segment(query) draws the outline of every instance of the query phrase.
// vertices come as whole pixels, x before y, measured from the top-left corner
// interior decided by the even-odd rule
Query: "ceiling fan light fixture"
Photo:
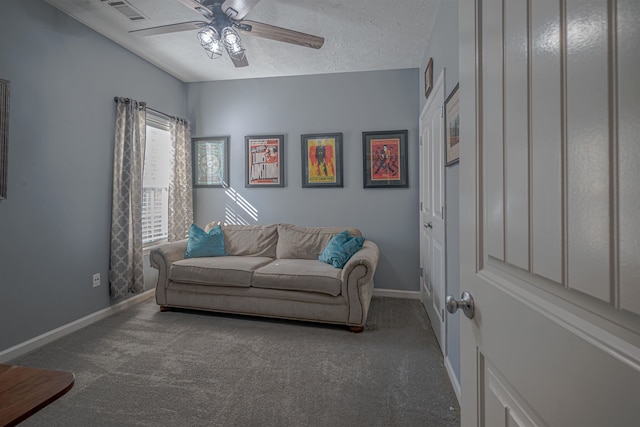
[[[206,20],[182,22],[128,31],[139,36],[151,36],[176,32],[196,30],[199,43],[211,59],[222,57],[222,51],[226,50],[233,64],[237,68],[249,66],[245,51],[245,47],[239,32],[249,35],[310,48],[318,49],[324,45],[324,38],[268,24],[243,19],[260,0],[176,0],[192,10],[202,15]],[[99,0],[114,6],[135,0]]]
[[[211,59],[216,59],[222,55],[222,44],[218,33],[216,29],[210,26],[205,27],[205,28],[198,32],[197,36],[199,41],[201,45],[205,50]]]
[[[230,27],[225,27],[222,31],[222,41],[229,55],[235,58],[243,58],[245,50],[240,36],[236,30]]]

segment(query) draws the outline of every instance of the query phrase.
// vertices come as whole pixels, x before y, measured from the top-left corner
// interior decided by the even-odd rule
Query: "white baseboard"
[[[445,367],[449,377],[451,383],[457,398],[459,404],[460,404],[461,394],[461,389],[459,380],[456,376],[450,361],[448,357],[445,357],[444,362]]]
[[[0,352],[0,363],[4,363],[12,359],[20,356],[89,325],[103,319],[150,298],[155,295],[155,288],[141,294],[131,297],[126,300],[113,305],[55,329],[9,348]]]
[[[384,289],[374,288],[373,292],[373,296],[384,297],[400,298],[407,299],[413,299],[420,300],[420,292],[416,291],[402,291],[398,290]]]

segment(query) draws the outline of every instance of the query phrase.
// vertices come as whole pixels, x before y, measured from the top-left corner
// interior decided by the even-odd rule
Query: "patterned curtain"
[[[169,188],[168,238],[170,242],[187,238],[190,227],[193,221],[192,167],[190,126],[188,120],[172,118],[169,123],[170,127],[171,149],[170,157],[171,161],[171,172]]]
[[[126,298],[129,294],[142,292],[144,288],[143,273],[142,213],[142,186],[146,131],[145,103],[125,98],[116,98],[116,110],[113,179],[110,268],[109,277],[111,298]]]

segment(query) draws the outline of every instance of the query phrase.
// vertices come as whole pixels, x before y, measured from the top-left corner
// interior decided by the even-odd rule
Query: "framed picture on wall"
[[[194,187],[229,187],[229,136],[220,136],[218,137],[201,137],[192,139],[193,147],[193,183]]]
[[[446,100],[445,105],[446,142],[446,166],[456,163],[459,159],[459,108],[458,85],[456,85],[452,92]]]
[[[433,87],[433,58],[431,57],[428,62],[427,66],[425,70],[424,80],[425,92],[425,98],[428,98]]]
[[[408,187],[408,145],[407,141],[408,135],[408,130],[400,130],[396,131],[363,132],[363,169],[364,173],[363,188],[397,188]]]
[[[311,134],[301,135],[302,171],[302,187],[343,187],[342,142],[342,133],[329,133],[325,134]]]
[[[262,135],[258,136],[246,136],[245,139],[245,187],[284,187],[284,135]]]
[[[10,83],[9,81],[0,79],[0,200],[7,198],[7,172],[8,162],[7,158],[8,154],[8,143],[9,121],[9,95]]]

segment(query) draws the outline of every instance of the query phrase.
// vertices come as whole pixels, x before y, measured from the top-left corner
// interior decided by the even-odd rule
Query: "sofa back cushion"
[[[317,260],[319,256],[333,236],[347,229],[351,236],[362,236],[361,232],[357,228],[343,227],[302,227],[289,224],[281,224],[277,226],[278,237],[276,253],[276,258],[287,259],[310,259]]]
[[[254,256],[276,258],[276,247],[278,239],[277,229],[277,225],[221,225],[224,236],[224,247],[227,255],[234,256]],[[205,232],[219,224],[218,222],[211,222],[205,228]]]

